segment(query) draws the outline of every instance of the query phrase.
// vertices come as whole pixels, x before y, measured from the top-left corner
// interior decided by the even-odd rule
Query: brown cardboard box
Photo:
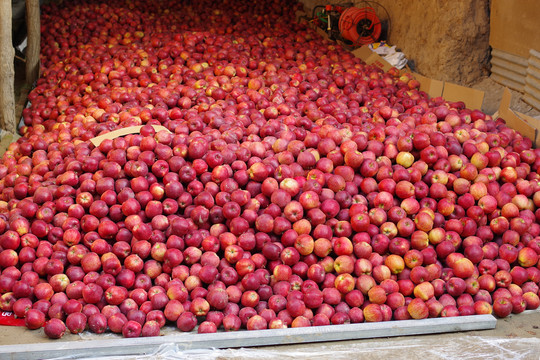
[[[540,37],[540,33],[538,30],[538,20],[540,17],[540,7],[537,0],[491,0],[490,30],[490,37],[489,42],[492,47],[525,58],[529,58],[529,49],[535,48],[539,51]]]
[[[539,132],[540,128],[540,119],[537,119],[519,112],[516,112],[510,109],[510,104],[512,95],[508,88],[505,88],[503,94],[498,111],[493,116],[493,118],[503,118],[506,122],[507,126],[517,131],[532,140],[534,147],[540,147],[540,136]]]
[[[370,65],[374,65],[380,68],[386,72],[387,71],[394,67],[383,58],[379,55],[371,50],[368,46],[365,45],[352,51],[352,54],[356,57],[362,59],[366,64]]]
[[[449,101],[463,101],[469,109],[481,109],[484,97],[484,92],[480,90],[470,88],[447,82],[445,82],[442,94],[442,97]]]
[[[420,90],[425,92],[432,97],[437,97],[442,96],[443,91],[444,87],[444,82],[439,80],[432,79],[424,76],[417,73],[413,73],[414,78],[420,82]]]
[[[413,76],[420,82],[420,90],[424,91],[432,97],[437,97],[442,96],[445,100],[452,101],[463,101],[469,109],[481,109],[483,101],[485,95],[483,91],[478,90],[462,86],[452,83],[429,78],[413,72]]]

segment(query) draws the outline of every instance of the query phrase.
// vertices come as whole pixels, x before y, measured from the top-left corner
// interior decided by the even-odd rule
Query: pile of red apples
[[[28,329],[42,328],[51,339],[83,331],[119,333],[126,337],[157,336],[167,324],[187,332],[254,330],[486,314],[502,317],[538,307],[540,236],[540,154],[525,137],[485,113],[442,98],[429,98],[410,75],[368,66],[336,44],[323,39],[293,18],[299,4],[288,1],[192,1],[108,0],[43,5],[42,12],[42,75],[29,95],[30,105],[24,112],[23,137],[8,148],[0,163],[0,308],[24,319]],[[140,133],[109,139],[95,146],[88,140],[112,130],[142,124]],[[156,132],[152,125],[162,125],[169,129]]]

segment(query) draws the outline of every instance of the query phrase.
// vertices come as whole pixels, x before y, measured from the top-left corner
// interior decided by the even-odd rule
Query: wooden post
[[[40,45],[40,11],[39,0],[26,0],[26,15],[27,29],[28,45],[26,49],[26,80],[27,84],[32,85],[39,75]]]
[[[9,132],[16,133],[17,129],[17,124],[15,118],[14,80],[14,57],[15,53],[12,41],[12,14],[11,1],[1,0],[0,3],[0,128]]]

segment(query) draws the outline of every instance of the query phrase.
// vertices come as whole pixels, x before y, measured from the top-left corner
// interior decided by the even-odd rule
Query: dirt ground
[[[504,86],[503,86],[487,77],[485,77],[473,85],[472,88],[484,91],[485,95],[482,110],[487,114],[491,115],[497,111],[503,94]],[[540,111],[532,107],[528,104],[521,100],[522,94],[516,91],[510,90],[512,94],[512,99],[510,107],[511,109],[533,117],[540,117]]]

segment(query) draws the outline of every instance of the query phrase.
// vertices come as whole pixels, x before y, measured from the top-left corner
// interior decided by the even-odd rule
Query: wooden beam
[[[26,81],[30,86],[36,81],[39,76],[40,44],[40,9],[39,0],[26,0],[26,9],[27,29],[28,45],[26,49]]]
[[[10,132],[15,133],[17,129],[17,124],[15,118],[14,80],[14,56],[15,52],[12,42],[12,14],[11,1],[6,1],[2,0],[0,3],[0,88],[0,128]]]

